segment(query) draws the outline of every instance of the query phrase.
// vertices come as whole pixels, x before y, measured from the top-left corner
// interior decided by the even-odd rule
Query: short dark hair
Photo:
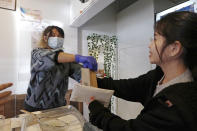
[[[159,21],[156,23],[155,28],[155,32],[156,32],[165,37],[166,43],[166,44],[170,44],[176,41],[179,41],[182,45],[186,51],[185,52],[184,60],[186,64],[190,69],[192,73],[194,79],[197,80],[197,14],[193,12],[186,11],[182,11],[180,12],[174,12],[169,14],[165,16]]]
[[[58,29],[57,30],[64,39],[64,33],[63,29],[57,26],[51,25],[53,26],[49,26],[44,30],[43,35],[43,36],[47,36],[48,32],[50,37],[52,33],[53,28],[54,29]]]

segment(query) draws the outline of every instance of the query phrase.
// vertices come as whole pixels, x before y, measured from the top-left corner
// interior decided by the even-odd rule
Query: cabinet
[[[116,0],[89,0],[88,2],[84,3],[82,3],[78,0],[73,0],[71,1],[70,12],[70,26],[75,27],[79,27],[86,23],[89,20],[104,9],[105,8],[113,2]]]

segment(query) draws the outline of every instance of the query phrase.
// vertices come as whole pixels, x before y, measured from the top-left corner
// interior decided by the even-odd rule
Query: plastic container
[[[67,131],[68,127],[68,125],[64,122],[58,119],[54,118],[43,118],[39,120],[40,127],[42,131]]]
[[[42,131],[83,131],[83,125],[84,127],[85,120],[79,111],[74,107],[69,105],[70,106],[66,106],[52,109],[44,111],[41,114],[37,115],[38,122]]]

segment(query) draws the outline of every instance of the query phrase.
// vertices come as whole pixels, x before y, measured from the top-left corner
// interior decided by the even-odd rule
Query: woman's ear
[[[48,41],[48,37],[46,36],[43,37],[44,42],[47,42]]]
[[[174,57],[178,57],[182,54],[183,50],[183,48],[180,42],[181,41],[176,41],[170,45],[170,56]]]

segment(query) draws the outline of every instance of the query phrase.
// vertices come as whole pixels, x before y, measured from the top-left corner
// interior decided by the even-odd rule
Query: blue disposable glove
[[[87,56],[75,55],[75,61],[78,63],[82,63],[84,68],[89,68],[90,70],[97,71],[97,63],[95,58],[91,56]]]

